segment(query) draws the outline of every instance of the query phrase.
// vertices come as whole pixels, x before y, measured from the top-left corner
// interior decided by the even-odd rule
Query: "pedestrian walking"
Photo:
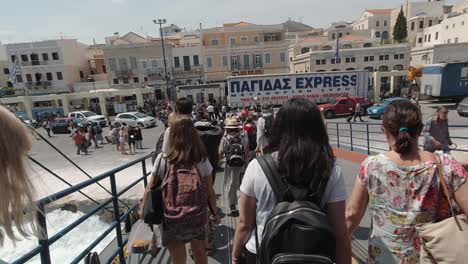
[[[249,114],[246,120],[243,124],[243,130],[246,132],[249,144],[249,150],[251,151],[255,151],[257,147],[257,127],[253,119],[253,114]],[[253,156],[249,154],[249,160],[254,157]]]
[[[219,120],[221,117],[220,112],[220,108],[219,104],[215,102],[214,105],[214,119]]]
[[[228,109],[229,111],[227,103],[224,103],[222,107],[222,119],[225,120],[228,112],[229,112]]]
[[[451,156],[440,151],[433,153],[419,149],[418,142],[423,126],[421,113],[418,107],[409,101],[392,103],[385,112],[383,119],[383,131],[392,150],[385,153],[369,157],[363,161],[359,174],[355,182],[354,189],[346,211],[346,219],[349,235],[358,226],[366,211],[366,207],[369,207],[371,222],[368,245],[369,263],[432,263],[432,261],[420,261],[420,254],[426,246],[418,235],[417,226],[441,221],[451,216],[451,209],[442,189],[439,176],[445,180],[450,195],[464,214],[468,216],[468,186],[466,182],[468,174],[459,162],[455,161]],[[446,263],[456,263],[450,261]]]
[[[356,122],[356,119],[359,117],[360,122],[363,122],[362,117],[362,108],[359,102],[356,103],[355,111],[353,117],[353,121]]]
[[[125,146],[128,141],[128,132],[126,127],[121,127],[120,132],[119,130],[119,135],[120,151],[122,155],[127,155],[125,148]]]
[[[209,115],[209,119],[212,120],[216,119],[215,118],[215,109],[212,103],[210,102],[208,106],[207,107],[207,111]]]
[[[141,128],[138,126],[137,125],[134,129],[136,145],[137,150],[138,149],[143,149],[142,144],[143,137],[142,134]]]
[[[220,157],[225,157],[226,161],[224,174],[223,189],[227,196],[228,204],[231,212],[227,213],[231,216],[238,216],[237,205],[237,191],[239,187],[241,174],[244,171],[249,159],[249,144],[247,136],[243,131],[240,122],[237,118],[231,118],[227,120],[225,128],[226,132],[221,141],[218,152]]]
[[[311,263],[312,256],[305,260],[306,255],[312,255],[325,251],[335,256],[334,262],[338,264],[351,263],[351,252],[350,237],[347,231],[344,217],[346,194],[344,179],[340,169],[336,164],[334,154],[320,110],[313,102],[300,98],[295,98],[287,101],[279,110],[273,122],[269,141],[270,145],[266,148],[263,156],[271,166],[271,170],[265,170],[260,163],[258,158],[251,161],[246,170],[240,189],[240,214],[233,243],[232,260],[233,264],[241,263],[241,256],[245,248],[246,263],[272,263],[271,259],[263,262],[258,262],[257,258],[265,256],[260,253],[273,250],[271,255],[296,254],[301,251],[293,260],[298,263]],[[263,244],[265,239],[272,234],[266,232],[266,224],[268,219],[284,217],[277,212],[284,213],[291,216],[290,220],[282,222],[284,228],[278,230],[278,236],[286,232],[291,232],[287,239],[274,244]],[[297,224],[296,219],[302,219],[298,210],[291,209],[287,211],[275,210],[282,205],[294,202],[303,206],[298,208],[315,208],[307,213],[303,209],[302,213],[315,220],[313,226]],[[326,225],[332,231],[335,241],[324,238],[325,232],[318,236],[306,236],[302,231],[313,229],[318,230],[321,225]],[[278,186],[283,186],[281,192],[285,196],[279,196]],[[322,255],[321,260],[326,256]]]
[[[82,127],[78,128],[74,136],[73,137],[75,144],[75,145],[77,148],[77,155],[81,155],[80,154],[82,150],[86,155],[88,154],[87,147],[86,137],[85,137]]]
[[[271,107],[267,105],[263,105],[262,108],[262,114],[259,118],[257,122],[257,135],[256,133],[257,139],[257,146],[255,151],[257,155],[261,155],[268,145],[269,138],[271,134],[271,129],[273,122],[273,115],[271,112]]]
[[[99,147],[96,140],[96,132],[94,128],[94,124],[92,123],[90,123],[87,127],[88,136],[88,140],[90,144],[93,142],[94,142],[95,146],[95,148],[99,148]]]
[[[105,144],[104,143],[104,139],[102,134],[103,132],[103,130],[99,123],[95,123],[94,126],[95,133],[95,137],[97,142],[100,142],[101,145]]]
[[[131,154],[135,154],[136,151],[135,146],[136,142],[135,137],[135,131],[133,126],[129,126],[128,131],[128,142],[130,153]],[[133,152],[132,150],[133,147]]]
[[[115,125],[115,126],[112,131],[112,135],[113,137],[114,143],[116,146],[117,151],[120,151],[120,132],[121,128],[120,125]]]
[[[145,194],[144,202],[146,202],[151,187],[159,181],[162,181],[163,190],[164,220],[162,227],[162,245],[168,248],[173,264],[185,264],[187,260],[185,244],[189,243],[196,264],[206,264],[207,260],[205,240],[208,217],[208,211],[211,211],[211,218],[216,224],[220,223],[216,205],[216,199],[211,177],[212,169],[202,142],[189,115],[175,115],[170,121],[169,152],[159,154],[154,163],[153,176],[148,184]],[[180,188],[189,189],[189,193]]]
[[[46,131],[49,138],[51,137],[50,133],[51,129],[51,123],[50,121],[46,119],[46,120],[43,121],[43,127]]]
[[[446,153],[450,153],[450,147],[453,143],[450,137],[449,129],[448,124],[448,116],[449,110],[443,106],[439,106],[436,111],[433,117],[430,118],[425,124],[423,132],[424,134],[424,150],[432,152],[439,150],[441,150]]]

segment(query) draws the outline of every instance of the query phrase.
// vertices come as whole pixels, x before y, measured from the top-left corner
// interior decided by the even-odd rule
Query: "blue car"
[[[371,118],[375,118],[382,119],[386,109],[387,109],[387,107],[395,102],[400,101],[408,101],[408,99],[407,98],[397,97],[393,97],[395,98],[390,98],[382,100],[381,102],[367,109],[368,116]]]

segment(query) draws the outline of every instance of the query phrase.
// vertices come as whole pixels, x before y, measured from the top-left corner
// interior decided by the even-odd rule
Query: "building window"
[[[369,57],[368,56],[364,56],[364,62],[365,62],[369,61]]]
[[[63,80],[63,77],[62,72],[56,72],[57,80]]]
[[[52,81],[53,79],[52,73],[51,72],[47,72],[46,75],[47,82],[48,81]]]
[[[422,43],[422,37],[421,37],[419,38],[418,39],[418,43]]]
[[[212,58],[211,57],[207,57],[207,68],[212,68],[213,67],[212,62]]]
[[[239,61],[238,56],[231,56],[231,69],[234,70],[239,70]]]
[[[411,31],[414,31],[415,23],[413,22],[411,22]]]
[[[144,69],[148,68],[148,65],[146,60],[142,61],[141,62],[142,68]]]
[[[23,62],[27,62],[28,60],[28,56],[24,54],[22,56],[21,54],[21,59]]]
[[[227,67],[228,65],[228,60],[227,56],[222,56],[222,65],[223,67]]]
[[[399,56],[398,54],[394,54],[394,60],[398,60]]]
[[[116,63],[116,59],[114,58],[109,58],[109,66],[111,71],[115,71],[117,68]]]
[[[380,38],[381,36],[381,34],[378,30],[376,33],[375,31],[375,36],[376,38]]]
[[[301,49],[301,54],[304,54],[309,52],[310,50],[310,48],[306,47],[305,47]]]
[[[365,48],[367,48],[372,47],[372,43],[364,43],[363,46]]]
[[[219,44],[219,40],[218,39],[215,39],[211,40],[211,45],[214,46],[218,46]]]
[[[338,38],[340,38],[344,35],[342,33],[338,33]]]
[[[134,77],[133,80],[134,83],[139,83],[139,78],[138,77]]]
[[[449,45],[451,43],[451,39],[448,39],[447,42]]]
[[[322,59],[321,61],[321,65],[325,65],[326,63],[326,59]]]
[[[435,40],[438,40],[439,33],[437,32],[436,31]]]
[[[336,64],[336,60],[334,59],[332,59],[330,60],[331,64]]]
[[[458,37],[456,37],[454,41],[454,43],[458,43]]]
[[[345,58],[345,62],[348,63],[352,62],[351,61],[351,58]]]
[[[404,54],[399,54],[399,59],[404,59]]]
[[[199,56],[198,55],[194,55],[193,58],[193,62],[194,66],[199,66]]]
[[[236,38],[235,37],[231,37],[230,40],[230,44],[231,46],[236,44]]]
[[[119,63],[119,69],[122,70],[128,70],[128,67],[126,58],[120,58],[118,59]]]
[[[384,27],[388,26],[387,25],[387,20],[384,20]]]
[[[128,84],[129,83],[129,79],[127,78],[123,78],[123,82],[124,84]]]
[[[114,78],[113,81],[114,84],[119,84],[119,80],[116,78]]]
[[[369,56],[369,61],[374,61],[374,56]]]
[[[59,60],[59,56],[58,52],[53,52],[52,55],[52,59],[55,60]]]
[[[177,57],[174,57],[174,66],[175,68],[179,68],[180,66],[180,61],[179,57],[175,56]]]
[[[342,47],[342,49],[351,49],[352,47],[352,45],[350,44],[344,44]]]
[[[80,78],[83,79],[84,78],[84,74],[83,71],[79,71]]]
[[[333,40],[336,39],[336,33],[332,33],[332,38]]]
[[[428,22],[428,27],[431,27],[433,23],[432,19],[431,21],[430,19]]]
[[[257,43],[259,42],[259,37],[258,36],[254,36],[253,39],[254,42]]]
[[[428,42],[431,42],[431,34],[429,34],[428,37]]]
[[[265,64],[270,64],[271,62],[271,57],[270,53],[265,53]]]
[[[255,57],[255,59],[254,64],[255,68],[262,68],[262,56],[260,54],[256,54]]]
[[[248,54],[244,54],[246,55],[243,55],[243,59],[244,69],[249,69],[250,67],[250,56]]]
[[[320,49],[323,50],[330,50],[333,48],[330,46],[324,46]]]
[[[130,68],[132,69],[136,69],[138,68],[137,64],[137,60],[136,57],[129,57],[130,63]]]
[[[385,60],[389,60],[389,55],[385,55]]]
[[[48,61],[49,60],[48,53],[42,53],[42,60],[44,61]]]
[[[28,82],[32,82],[32,75],[30,74],[26,74],[26,81]]]
[[[316,65],[320,65],[321,64],[321,60],[316,60]]]
[[[35,76],[36,82],[40,82],[42,78],[42,73],[35,73]]]
[[[248,37],[246,36],[241,36],[241,41],[244,45],[245,44],[248,42]]]
[[[148,82],[148,77],[144,77],[144,82]]]
[[[16,75],[16,79],[18,83],[22,83],[23,81],[23,79],[21,75]]]
[[[377,19],[376,23],[376,27],[379,27],[380,25],[380,23]]]
[[[280,63],[284,64],[286,61],[286,53],[284,52],[280,52]]]
[[[446,26],[446,30],[448,30],[449,26],[447,24]]]
[[[424,35],[424,42],[427,42],[427,35]]]
[[[352,63],[355,63],[356,62],[356,58],[354,57],[352,57],[351,60]]]
[[[5,75],[11,74],[10,73],[10,72],[8,68],[4,68],[3,71]]]
[[[384,59],[384,55],[380,55],[379,57],[379,61],[383,61]]]
[[[16,56],[15,55],[11,55],[11,61],[14,62],[16,61]]]
[[[425,28],[424,27],[424,21],[422,20],[420,21],[419,22],[419,29]]]

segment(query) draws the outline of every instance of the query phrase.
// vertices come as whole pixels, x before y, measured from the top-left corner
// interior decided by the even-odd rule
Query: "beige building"
[[[130,31],[129,33],[121,37],[117,35],[106,39],[106,45],[102,48],[106,66],[107,74],[111,87],[120,88],[132,88],[150,86],[156,88],[156,94],[165,93],[166,89],[165,73],[163,49],[160,41],[153,41],[150,39],[142,37]],[[172,43],[164,41],[168,77],[172,78]]]
[[[360,18],[352,24],[354,31],[356,31],[371,38],[380,39],[384,40],[392,38],[390,30],[391,26],[390,24],[391,16],[392,9],[369,9],[364,11]]]
[[[203,48],[204,66],[205,77],[208,82],[224,82],[228,76],[262,74],[284,73],[289,71],[287,57],[287,53],[289,42],[285,37],[285,30],[283,25],[257,25],[245,22],[224,24],[223,27],[211,28],[202,30],[201,36]]]
[[[6,46],[7,54],[10,65],[12,66],[14,61],[17,61],[19,65],[19,71],[16,72],[16,81],[14,85],[16,93],[37,94],[41,94],[67,92],[73,92],[72,87],[73,83],[84,81],[85,77],[89,74],[89,70],[87,56],[87,46],[73,39],[61,39],[59,40],[50,40],[35,42],[8,44]]]
[[[199,104],[216,101],[219,102],[223,102],[225,98],[225,83],[211,83],[209,84],[205,84],[187,85],[177,86],[176,88],[177,98],[186,97],[192,100],[194,103]]]

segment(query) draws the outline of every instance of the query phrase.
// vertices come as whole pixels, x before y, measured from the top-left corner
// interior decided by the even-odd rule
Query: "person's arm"
[[[212,215],[212,219],[214,220],[215,224],[219,224],[220,223],[220,219],[218,213],[217,214],[216,196],[212,183],[212,176],[210,175],[204,177],[205,179],[205,183],[206,189],[208,192],[208,203],[210,211]]]
[[[262,148],[261,140],[263,137],[263,132],[265,124],[265,119],[263,118],[259,118],[257,123],[257,152],[260,151],[261,146]]]
[[[351,235],[359,224],[363,217],[365,213],[368,202],[368,193],[363,184],[357,179],[355,182],[354,188],[350,199],[346,209],[346,224],[348,232]]]
[[[144,214],[143,216],[145,205],[147,202],[148,197],[155,180],[156,179],[154,178],[158,176],[152,176],[151,177],[145,189],[142,202],[141,205],[139,215],[140,213],[140,219],[144,219]]]
[[[463,213],[468,217],[468,183],[465,182],[457,191],[455,191],[454,199],[457,204],[460,208]]]
[[[331,225],[335,231],[336,245],[336,264],[351,264],[351,237],[347,230],[345,216],[346,201],[341,201],[339,202],[331,203],[327,204],[327,217],[328,221]]]
[[[164,136],[162,148],[162,152],[164,153],[168,153],[169,149],[169,129],[168,127],[164,133]]]
[[[239,258],[243,250],[245,245],[249,239],[252,231],[254,231],[256,218],[256,201],[255,197],[251,197],[243,193],[242,193],[240,197],[239,204],[239,210],[240,214],[235,232],[233,244],[232,257],[232,263],[235,264],[239,263]]]
[[[453,143],[450,136],[450,131],[449,126],[447,121],[447,124],[446,131],[448,138],[448,144],[450,145],[454,144]]]
[[[430,142],[431,145],[437,148],[440,148],[440,143],[432,136],[430,132],[432,124],[432,118],[425,123],[423,131],[424,139],[425,142]]]
[[[219,157],[221,160],[224,156],[225,152],[225,141],[224,136],[221,140],[218,151]]]

